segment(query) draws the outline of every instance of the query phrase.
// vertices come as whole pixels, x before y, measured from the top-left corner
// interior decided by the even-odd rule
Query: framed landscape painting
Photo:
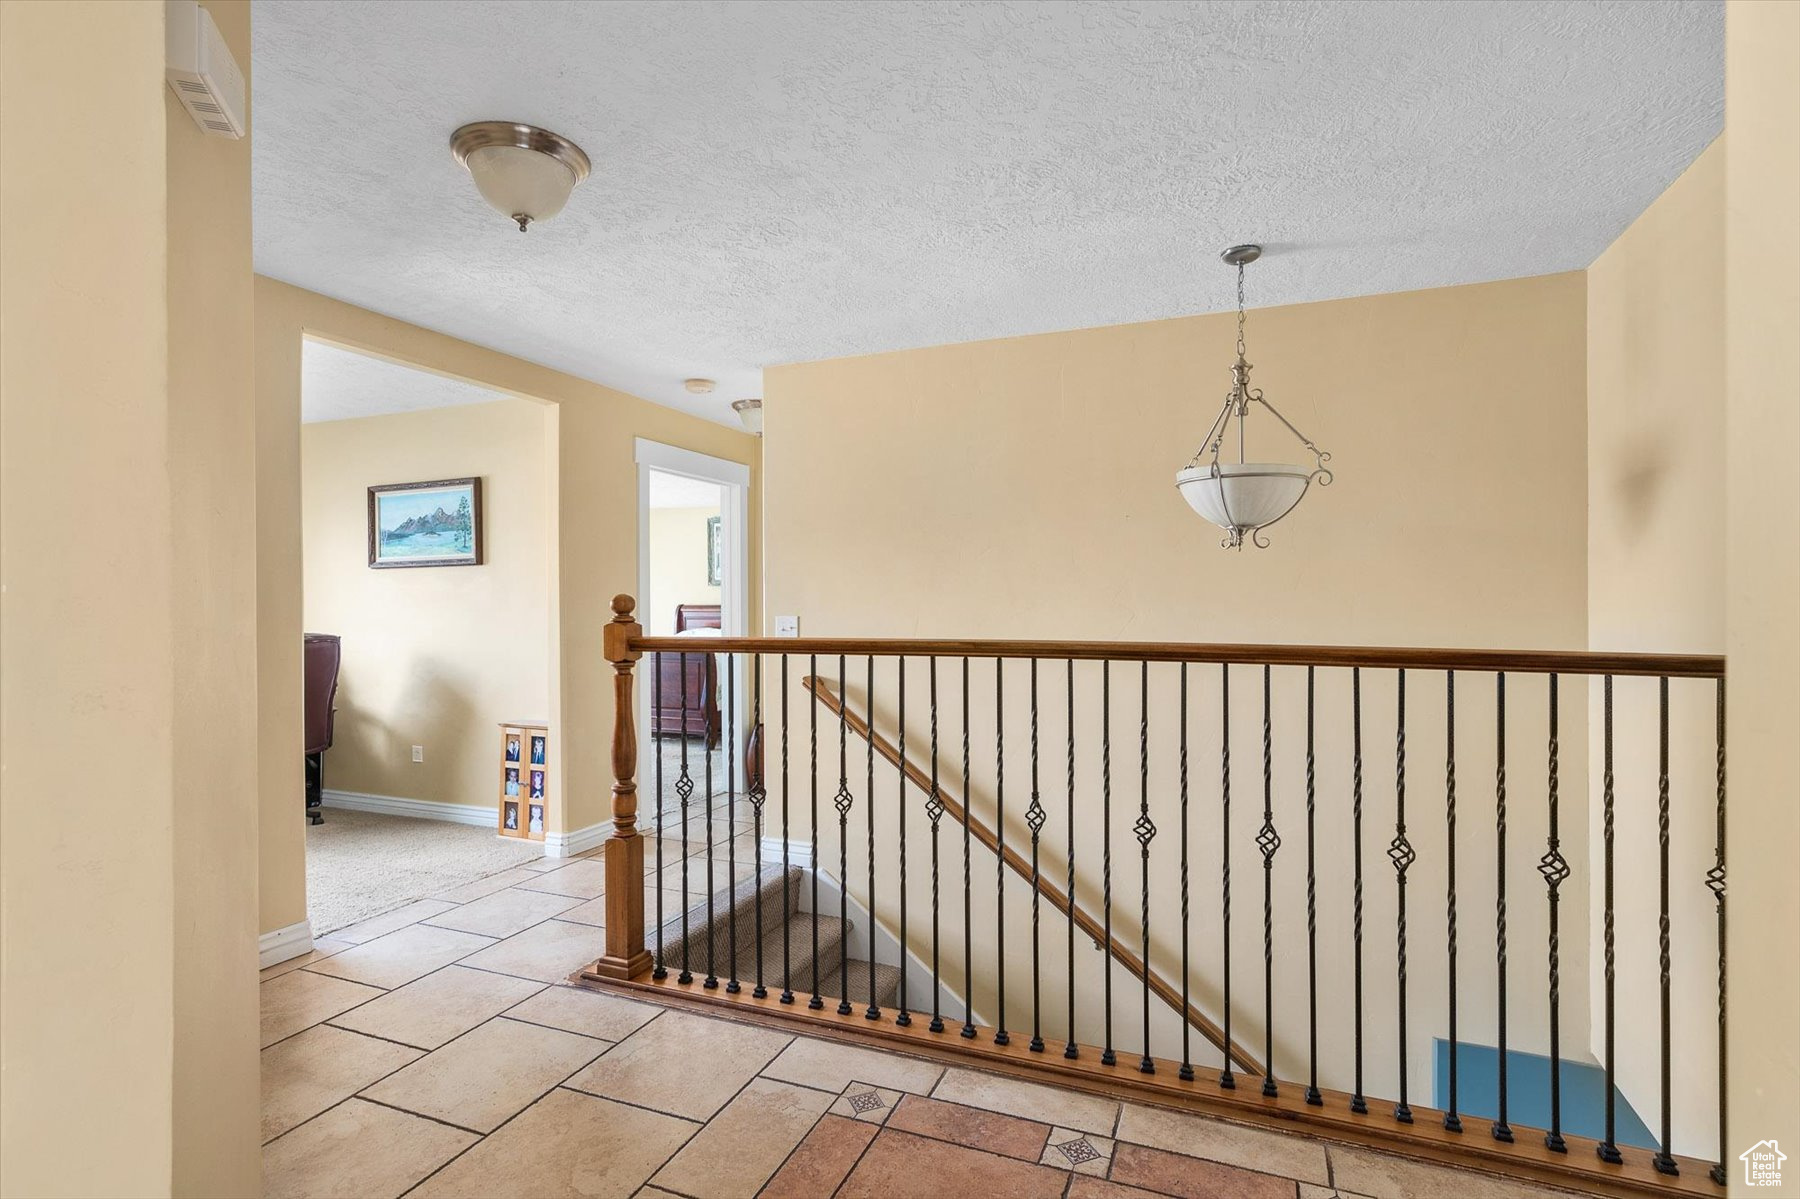
[[[368,559],[370,568],[401,568],[482,564],[483,550],[481,481],[478,477],[373,486],[368,488]]]

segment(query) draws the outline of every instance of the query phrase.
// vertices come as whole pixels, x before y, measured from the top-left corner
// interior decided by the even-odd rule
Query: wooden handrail
[[[633,636],[628,645],[634,652],[808,654],[878,656],[1065,659],[1445,670],[1550,674],[1723,678],[1727,660],[1718,655],[1532,650],[1503,650],[1265,644],[1230,644],[1021,640],[719,637],[711,638]]]
[[[1037,883],[1038,892],[1056,911],[1071,916],[1075,924],[1133,976],[1148,983],[1149,989],[1178,1013],[1184,1013],[1189,1024],[1223,1052],[1226,1044],[1223,1031],[1191,1002],[1185,1002],[1179,989],[1152,969],[1117,938],[1108,938],[1101,921],[1077,905],[1071,910],[1070,897],[1040,874]],[[806,676],[800,682],[834,715],[839,716],[856,735],[868,740],[888,764],[899,767],[916,787],[929,794],[932,789],[930,778],[917,766],[902,759],[895,746],[873,730],[865,716],[850,708],[822,677]],[[990,851],[999,854],[1013,871],[1030,883],[1032,875],[1029,863],[1009,846],[1002,851],[999,838],[992,829],[970,814],[941,783],[936,792],[947,814],[959,825],[966,817],[970,833]],[[1246,1071],[1260,1076],[1262,1068],[1248,1050],[1233,1040],[1230,1050],[1231,1059]]]

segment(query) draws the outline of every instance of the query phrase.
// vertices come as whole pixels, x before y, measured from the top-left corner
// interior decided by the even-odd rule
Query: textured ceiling
[[[1723,6],[1715,0],[1446,2],[1086,3],[488,2],[422,4],[256,0],[254,55],[255,264],[262,273],[728,423],[730,400],[759,393],[763,365],[1220,310],[1231,306],[1232,277],[1214,256],[1226,244],[1255,239],[1272,248],[1249,278],[1252,305],[1301,302],[1584,268],[1721,130]],[[524,235],[486,206],[445,145],[459,123],[492,117],[541,124],[576,140],[596,170],[559,217]],[[679,381],[696,374],[721,380],[713,397],[689,396]]]
[[[309,339],[302,346],[302,423],[311,423],[407,412],[449,406],[492,402],[509,398],[506,394]]]

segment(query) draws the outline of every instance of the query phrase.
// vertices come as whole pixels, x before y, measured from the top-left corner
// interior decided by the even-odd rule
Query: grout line
[[[380,1100],[359,1093],[346,1098],[345,1103],[353,1099],[368,1103],[475,1135],[478,1143],[488,1135],[477,1129],[457,1124],[443,1118],[405,1108],[393,1103]]]

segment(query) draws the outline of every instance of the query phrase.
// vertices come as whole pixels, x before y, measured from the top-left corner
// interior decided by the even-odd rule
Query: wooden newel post
[[[605,848],[606,900],[605,953],[589,970],[602,978],[629,979],[651,970],[652,958],[644,943],[644,842],[637,830],[637,745],[633,704],[633,666],[641,654],[630,645],[643,631],[633,616],[635,601],[630,595],[617,595],[612,602],[613,618],[603,629],[603,654],[615,669],[615,714],[612,746],[613,788],[612,815],[614,830]]]

